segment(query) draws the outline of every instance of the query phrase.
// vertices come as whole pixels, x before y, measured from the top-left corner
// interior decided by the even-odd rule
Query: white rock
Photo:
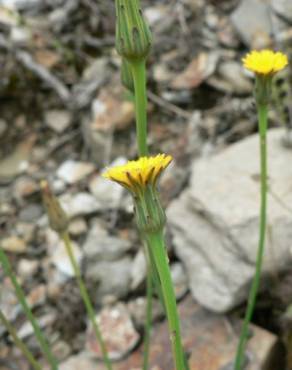
[[[204,306],[214,311],[223,312],[232,308],[246,299],[255,268],[255,264],[258,244],[259,205],[260,201],[259,170],[259,139],[257,134],[242,141],[211,157],[201,159],[194,164],[190,187],[182,194],[180,198],[172,203],[167,212],[174,238],[175,251],[186,267],[192,293],[195,298]],[[268,197],[268,226],[270,231],[266,241],[266,249],[263,269],[264,275],[281,271],[291,265],[292,259],[291,247],[292,233],[292,220],[290,211],[270,193]],[[269,184],[273,193],[287,205],[292,204],[292,194],[291,190],[292,176],[292,167],[287,165],[291,160],[291,151],[282,146],[281,140],[285,130],[279,129],[269,130],[268,136],[269,168]]]
[[[57,176],[64,181],[69,184],[74,184],[83,179],[95,171],[95,166],[91,163],[74,161],[72,160],[65,160],[67,161],[63,162],[57,171]]]
[[[62,133],[63,132],[70,126],[71,122],[71,117],[68,111],[64,110],[50,110],[45,113],[45,121],[48,127],[49,127],[53,130],[58,133]]]
[[[65,194],[59,197],[60,202],[68,216],[70,218],[81,215],[86,215],[102,210],[102,207],[95,198],[95,197],[90,194],[86,192],[81,192],[74,195],[69,194]]]
[[[62,274],[66,275],[66,277],[72,277],[75,275],[70,260],[63,242],[61,241],[57,246],[55,252],[51,255],[51,260],[53,264]],[[78,265],[80,265],[80,264],[82,260],[82,253],[80,249],[76,243],[72,241],[72,250]]]
[[[109,358],[113,360],[117,360],[121,359],[131,351],[137,344],[140,338],[139,334],[135,329],[128,310],[125,304],[120,303],[113,307],[105,307],[97,317],[97,321],[108,351]],[[91,327],[88,332],[86,347],[94,357],[101,359],[102,357],[102,352]]]
[[[271,3],[276,13],[277,13],[285,19],[286,19],[292,22],[292,4],[291,0],[272,0]]]
[[[96,261],[111,261],[116,260],[125,255],[131,248],[131,244],[128,240],[109,235],[108,231],[100,226],[97,222],[91,228],[84,243],[83,248],[86,258],[88,258],[89,262]]]
[[[121,204],[122,197],[124,190],[121,186],[114,182],[104,178],[99,173],[90,181],[89,186],[90,191],[101,204],[104,209],[113,209],[118,208]],[[107,167],[110,167],[108,168],[116,166],[123,165],[128,161],[123,157],[119,157]]]
[[[23,278],[32,278],[33,276],[37,271],[39,267],[39,261],[35,260],[23,259],[21,259],[18,264],[17,270],[19,275]]]
[[[243,42],[244,42],[250,47],[262,47],[260,48],[267,47],[270,43],[270,35],[273,32],[269,5],[267,2],[260,0],[242,0],[234,11],[231,16],[231,20],[235,28],[239,34]]]

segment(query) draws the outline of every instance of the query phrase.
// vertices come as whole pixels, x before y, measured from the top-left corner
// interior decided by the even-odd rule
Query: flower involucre
[[[172,156],[164,154],[159,154],[153,157],[142,157],[137,160],[129,161],[125,165],[109,168],[102,176],[116,182],[125,187],[132,192],[135,193],[145,190],[147,185],[151,185],[155,186],[157,180],[162,171],[167,167],[172,160]]]
[[[271,50],[263,50],[261,51],[252,51],[245,56],[242,60],[245,68],[256,73],[260,75],[272,75],[286,67],[288,63],[288,59],[286,55],[280,52],[275,52]]]

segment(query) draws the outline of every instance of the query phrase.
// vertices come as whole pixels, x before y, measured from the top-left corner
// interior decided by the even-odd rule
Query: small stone
[[[28,303],[31,308],[42,305],[45,303],[47,296],[47,289],[46,285],[42,284],[37,286],[29,293],[30,294],[26,297]]]
[[[53,264],[58,270],[60,272],[67,277],[71,277],[75,276],[74,270],[73,269],[63,241],[60,241],[51,257],[51,261]],[[72,242],[72,251],[76,260],[78,265],[80,265],[82,260],[82,253],[78,245],[74,242]]]
[[[69,225],[69,231],[70,235],[77,236],[79,236],[87,232],[87,224],[84,218],[80,217],[79,217],[72,220]]]
[[[91,370],[99,370],[97,367],[96,361],[94,361],[88,353],[87,351],[78,354],[69,358],[64,362],[60,364],[59,369],[62,370],[78,370],[82,369]]]
[[[32,278],[38,270],[40,265],[39,266],[39,261],[35,260],[23,259],[21,259],[18,264],[17,270],[19,275],[23,278],[26,279],[28,278]]]
[[[110,261],[92,262],[87,266],[86,271],[86,276],[87,280],[97,283],[97,287],[96,298],[97,302],[101,302],[104,296],[108,295],[112,295],[118,298],[124,297],[129,293],[130,287],[130,274],[132,262],[131,258],[126,256],[116,261]]]
[[[14,193],[17,200],[21,200],[35,193],[39,190],[39,187],[36,182],[32,178],[28,177],[20,177],[15,181],[14,186]]]
[[[171,87],[174,89],[192,89],[199,86],[203,82],[214,73],[220,56],[216,53],[208,53],[202,52],[189,63],[189,64],[181,73],[177,74],[173,81],[172,80]]]
[[[93,164],[85,162],[78,162],[71,160],[66,160],[59,168],[57,171],[57,176],[64,181],[69,184],[75,184],[89,175],[94,172],[95,168]]]
[[[56,319],[56,314],[54,313],[50,313],[38,318],[37,319],[38,323],[41,329],[43,329],[49,326],[52,326]],[[28,321],[26,321],[19,329],[17,332],[17,334],[20,339],[24,339],[34,334],[34,331],[32,326],[30,322]]]
[[[122,187],[116,183],[107,179],[103,178],[100,173],[92,178],[89,183],[89,187],[90,191],[95,197],[101,205],[102,205],[103,209],[117,209],[121,204],[122,196],[124,192]],[[118,166],[123,165],[128,161],[123,157],[119,157],[108,166],[111,167]],[[105,170],[101,171],[102,172]]]
[[[11,30],[10,34],[10,38],[13,44],[19,46],[25,46],[31,39],[31,33],[28,28],[16,26],[18,27],[12,27]]]
[[[27,249],[27,246],[24,240],[19,238],[15,236],[11,236],[7,238],[2,239],[1,246],[6,252],[14,253],[18,254],[25,253]]]
[[[135,299],[130,301],[127,305],[132,318],[135,324],[135,327],[139,328],[143,328],[145,324],[146,316],[146,311],[147,299],[144,297],[139,297]],[[160,320],[164,317],[164,309],[158,299],[152,298],[152,318],[153,322]]]
[[[85,242],[83,248],[86,258],[90,261],[112,261],[117,260],[126,254],[131,248],[131,244],[128,240],[109,235],[108,231],[100,226],[97,222],[91,228],[89,232]]]
[[[73,195],[71,194],[66,194],[62,195],[59,199],[68,217],[71,218],[76,217],[74,216],[88,215],[96,212],[102,210],[102,206],[98,202],[94,196],[89,193],[85,192],[81,192]]]
[[[103,309],[97,317],[97,320],[108,351],[109,358],[113,360],[120,360],[130,352],[137,344],[140,338],[139,334],[135,329],[126,306],[122,302],[113,307],[107,307]],[[86,347],[95,358],[102,359],[102,353],[99,344],[96,339],[93,329],[90,326],[87,335]]]
[[[23,239],[27,244],[33,241],[34,236],[36,228],[36,225],[32,223],[22,222],[18,222],[20,223],[17,223],[15,228],[17,235]]]
[[[208,79],[208,84],[218,89],[228,93],[243,94],[247,94],[252,92],[253,88],[253,83],[247,77],[241,64],[237,62],[233,61],[228,61],[221,64],[218,69],[218,74]]]
[[[14,151],[9,155],[0,161],[0,180],[5,180],[9,181],[21,173],[26,171],[29,165],[28,161],[30,157],[31,151],[35,141],[35,135],[29,137],[24,141],[17,145]]]
[[[43,209],[41,205],[36,203],[34,204],[30,204],[26,206],[20,211],[19,215],[19,219],[20,221],[29,223],[37,221],[41,217],[43,213]]]
[[[65,110],[51,110],[45,113],[45,121],[48,127],[49,127],[57,133],[61,133],[63,132],[70,126],[71,122],[71,117],[69,112]]]

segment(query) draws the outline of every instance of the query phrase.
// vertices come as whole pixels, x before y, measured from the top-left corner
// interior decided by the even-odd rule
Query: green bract
[[[150,51],[152,40],[151,33],[142,13],[139,0],[116,0],[116,12],[117,16],[116,29],[116,49],[120,55],[130,61],[133,60],[138,60],[145,59]]]
[[[131,68],[129,64],[126,59],[123,58],[122,62],[121,71],[121,79],[123,86],[133,93],[134,95],[134,82],[132,73]]]

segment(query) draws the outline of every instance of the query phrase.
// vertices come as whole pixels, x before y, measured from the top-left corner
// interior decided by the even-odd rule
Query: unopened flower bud
[[[40,184],[41,189],[42,193],[43,202],[48,216],[50,227],[59,234],[66,232],[68,228],[69,222],[67,215],[63,209],[58,199],[55,197],[50,188],[47,181],[43,180]]]
[[[146,58],[150,50],[152,41],[151,33],[142,13],[139,0],[116,0],[116,13],[117,17],[116,30],[116,47],[119,54],[123,57],[130,61],[142,59]]]

